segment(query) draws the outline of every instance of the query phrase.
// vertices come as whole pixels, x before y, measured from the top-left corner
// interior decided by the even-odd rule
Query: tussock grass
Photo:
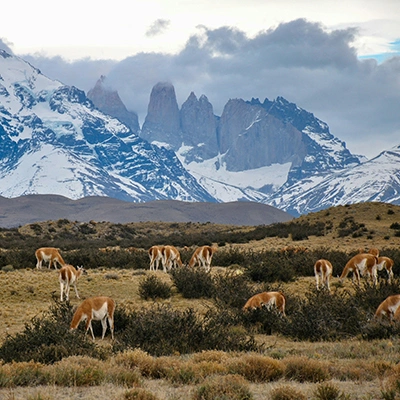
[[[249,381],[254,382],[267,382],[277,380],[283,377],[285,373],[285,364],[278,360],[264,356],[255,354],[243,355],[240,359],[234,359],[230,361],[228,369],[232,373],[240,375],[244,377]]]
[[[307,357],[301,357],[298,356],[294,357],[289,357],[284,359],[283,362],[286,367],[285,372],[285,377],[290,380],[295,380],[301,382],[321,382],[330,379],[330,376],[328,366],[325,362],[314,360]]]
[[[214,377],[207,378],[203,384],[198,387],[192,398],[194,400],[213,400],[217,399],[226,400],[252,400],[253,398],[247,383],[243,377],[236,375],[231,375],[216,378]]]
[[[290,399],[294,396],[311,398],[388,399],[400,397],[400,373],[397,366],[400,362],[399,330],[371,324],[369,319],[378,303],[389,294],[400,290],[398,280],[392,285],[380,284],[378,288],[354,288],[348,278],[341,286],[336,278],[344,266],[346,260],[361,248],[379,247],[382,253],[395,259],[395,275],[399,276],[400,248],[400,208],[376,203],[353,206],[339,207],[301,217],[295,227],[307,227],[304,238],[281,235],[263,238],[269,229],[216,227],[212,224],[197,225],[193,224],[143,224],[126,226],[97,223],[90,230],[80,231],[81,238],[74,238],[72,233],[78,225],[69,221],[50,222],[31,227],[21,227],[18,235],[0,237],[0,247],[8,248],[0,253],[0,284],[2,288],[0,299],[0,344],[7,337],[23,332],[25,326],[34,316],[38,321],[52,304],[52,296],[59,296],[58,274],[53,270],[36,270],[32,250],[48,235],[55,234],[67,261],[89,267],[89,275],[81,278],[77,284],[82,298],[100,295],[112,296],[117,302],[116,338],[118,342],[125,322],[124,315],[142,315],[150,320],[157,306],[174,311],[170,315],[182,316],[190,308],[201,323],[229,324],[222,334],[209,328],[221,345],[218,350],[197,349],[187,355],[181,348],[172,351],[172,355],[152,355],[134,342],[120,353],[115,353],[108,334],[105,341],[96,340],[95,345],[102,357],[91,358],[86,356],[63,357],[52,365],[30,362],[0,364],[0,398],[94,399],[103,398],[173,399],[208,398]],[[213,272],[204,278],[206,296],[187,298],[177,289],[170,274],[152,273],[157,279],[150,286],[149,291],[160,284],[172,287],[171,296],[163,299],[158,296],[140,297],[140,285],[150,276],[146,248],[148,243],[170,243],[179,246],[194,244],[189,250],[182,249],[183,262],[187,262],[199,237],[212,243],[217,236],[220,246],[213,260]],[[256,291],[277,287],[287,295],[287,319],[278,320],[271,330],[272,316],[261,313],[245,320],[241,313],[242,302]],[[331,296],[316,295],[312,266],[317,258],[334,259],[334,275]],[[228,340],[235,340],[250,331],[253,326],[259,351],[250,353],[237,350],[220,351]],[[303,329],[304,337],[316,331],[314,342],[289,339],[285,334]],[[323,225],[325,234],[314,236],[310,230]],[[71,294],[71,304],[74,308],[82,301]],[[84,236],[88,250],[77,250]],[[358,228],[350,235],[337,229]],[[192,277],[180,276],[184,286]],[[208,292],[207,282],[214,284],[213,292]],[[163,334],[177,340],[176,332]],[[311,314],[315,324],[305,325],[306,318],[312,321]],[[363,232],[364,227],[373,238],[368,238]],[[152,338],[155,332],[150,330],[145,334]],[[164,339],[162,332],[157,338],[158,343]],[[329,305],[321,312],[321,302]],[[320,341],[321,333],[329,342]],[[94,322],[95,331],[99,329],[99,323]],[[258,283],[251,278],[262,277]],[[224,239],[234,238],[231,243]]]
[[[271,400],[307,400],[307,398],[303,393],[288,385],[282,385],[273,389],[271,392]]]

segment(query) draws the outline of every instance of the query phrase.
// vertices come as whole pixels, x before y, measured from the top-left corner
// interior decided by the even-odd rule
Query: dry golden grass
[[[336,386],[351,399],[383,399],[381,391],[390,390],[400,378],[400,374],[397,365],[400,361],[400,343],[396,340],[385,340],[366,342],[355,339],[338,342],[295,342],[280,336],[257,335],[257,340],[266,346],[263,354],[231,354],[215,351],[183,356],[154,358],[139,351],[118,355],[108,361],[108,366],[98,363],[103,368],[123,377],[126,369],[139,370],[142,377],[140,389],[162,399],[192,399],[202,378],[236,372],[247,377],[247,384],[255,400],[270,399],[273,391],[283,386],[287,386],[311,399],[319,385],[318,379],[325,379]],[[249,249],[279,249],[285,247],[305,247],[309,249],[328,248],[351,252],[361,248],[395,248],[400,246],[400,240],[389,227],[394,222],[400,222],[400,207],[377,203],[369,203],[355,206],[338,207],[301,217],[299,221],[332,223],[334,228],[326,236],[295,242],[290,239],[267,238],[260,241],[243,244],[227,245]],[[47,310],[52,303],[51,296],[60,294],[57,271],[45,269],[39,270],[28,268],[9,272],[0,271],[0,284],[3,292],[0,298],[0,343],[4,340],[7,333],[12,335],[23,330],[25,323],[35,316]],[[88,275],[80,278],[78,288],[81,299],[102,294],[113,297],[118,304],[130,309],[138,309],[151,305],[153,301],[143,301],[138,294],[139,281],[151,271],[102,268],[89,271]],[[127,385],[107,382],[95,387],[49,385],[34,387],[17,387],[0,389],[0,399],[89,399],[124,399],[128,389]],[[366,224],[369,236],[338,238],[337,231],[338,224],[349,215],[357,222]],[[169,299],[160,301],[181,309],[192,307],[202,313],[211,302],[207,300],[187,300],[173,290],[173,296]],[[285,293],[298,295],[310,289],[315,283],[312,277],[303,277],[283,286]],[[264,368],[268,364],[282,378],[268,382],[265,374],[259,375],[257,368]],[[300,371],[305,376],[311,376],[302,383],[298,377],[291,380],[283,375],[288,371]],[[160,271],[154,273],[165,282],[171,283],[170,276]],[[73,305],[80,304],[72,288],[70,298]],[[333,277],[333,290],[343,290]],[[109,345],[108,335],[104,343],[97,338],[96,342],[101,345]],[[63,360],[65,369],[71,360]],[[345,288],[351,288],[349,279],[345,284]],[[213,267],[213,273],[220,271],[219,267]],[[154,378],[162,372],[163,379]]]
[[[348,394],[350,399],[380,399],[381,388],[391,388],[399,375],[396,364],[400,362],[400,344],[389,340],[362,342],[356,339],[339,342],[323,342],[319,343],[297,342],[278,336],[257,335],[257,340],[265,344],[264,354],[231,354],[215,351],[209,351],[188,356],[164,357],[154,358],[138,350],[131,353],[117,355],[104,367],[104,362],[94,361],[96,366],[124,379],[126,369],[133,371],[137,369],[143,377],[141,387],[161,399],[191,399],[196,389],[207,376],[222,376],[226,374],[238,374],[245,377],[254,399],[268,399],[272,391],[284,383],[311,399],[320,379],[334,382],[342,392]],[[0,272],[0,284],[3,290],[0,299],[0,330],[2,340],[8,332],[13,334],[22,330],[26,322],[50,307],[52,292],[59,296],[59,287],[56,270],[26,270],[21,271]],[[139,282],[148,271],[116,270],[92,270],[78,281],[78,288],[82,299],[100,294],[114,297],[118,304],[134,309],[148,306],[153,302],[141,300],[138,295]],[[54,399],[96,398],[123,399],[127,389],[123,384],[104,383],[100,386],[89,388],[77,385],[62,387],[58,385],[28,388],[20,387],[0,389],[0,399],[25,399],[29,398]],[[178,308],[193,307],[201,311],[210,302],[203,300],[186,300],[174,291],[173,298],[161,301]],[[313,282],[313,278],[303,278],[288,285],[286,291],[294,284],[293,294],[308,289]],[[73,360],[66,359],[57,366],[63,370],[76,370]],[[168,274],[158,271],[157,276],[167,282],[171,282]],[[80,302],[71,290],[71,303],[76,305]],[[99,345],[107,345],[109,339],[102,342],[98,337],[96,341]],[[286,372],[291,370],[293,375],[285,377]],[[212,273],[219,271],[218,266]]]

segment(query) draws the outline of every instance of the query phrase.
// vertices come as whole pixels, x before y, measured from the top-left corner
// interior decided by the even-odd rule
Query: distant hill
[[[268,225],[272,223],[289,221],[293,218],[290,214],[268,205],[254,202],[239,202],[219,203],[197,202],[185,202],[173,200],[160,200],[142,203],[127,202],[107,197],[88,197],[77,200],[73,200],[57,195],[28,195],[15,198],[0,197],[0,227],[7,228],[22,226],[26,224],[50,220],[67,219],[73,221],[87,222],[93,220],[98,222],[103,221],[119,223],[158,221],[165,222],[197,222],[204,223],[209,222],[219,224],[246,226]]]

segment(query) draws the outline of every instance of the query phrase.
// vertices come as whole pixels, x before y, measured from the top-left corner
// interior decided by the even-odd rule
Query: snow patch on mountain
[[[261,191],[267,183],[275,191],[284,184],[287,179],[288,173],[291,167],[291,163],[281,164],[276,164],[259,168],[236,172],[228,171],[224,162],[221,161],[222,155],[200,162],[195,162],[185,163],[185,153],[193,148],[185,145],[180,147],[176,154],[185,167],[213,197],[222,202],[244,199],[265,202],[268,196]]]

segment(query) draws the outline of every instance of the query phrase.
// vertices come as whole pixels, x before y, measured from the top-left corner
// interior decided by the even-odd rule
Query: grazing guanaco
[[[318,291],[319,289],[320,282],[322,285],[322,287],[326,287],[330,292],[330,279],[332,275],[333,269],[332,265],[329,260],[323,259],[321,259],[316,261],[314,265],[314,272],[316,280],[316,287]]]
[[[391,258],[384,256],[380,256],[382,257],[378,257],[377,265],[377,269],[381,272],[384,268],[386,270],[388,277],[388,283],[392,283],[391,282],[394,276],[393,270],[394,262]]]
[[[255,295],[248,299],[246,303],[243,308],[244,311],[253,310],[259,308],[266,307],[270,309],[275,306],[285,317],[285,312],[286,300],[284,296],[281,292],[273,291],[271,292],[263,292]]]
[[[64,294],[67,301],[69,300],[70,285],[73,285],[75,290],[76,296],[78,299],[80,298],[78,293],[77,286],[77,280],[82,274],[86,276],[87,272],[82,266],[76,268],[71,265],[66,265],[59,270],[60,294],[60,300],[63,301]]]
[[[62,268],[65,264],[65,262],[59,252],[58,249],[51,247],[43,247],[41,248],[40,248],[35,251],[35,255],[37,260],[36,268],[38,269],[42,268],[42,266],[43,262],[47,262],[49,263],[48,268],[50,269],[53,264],[56,270],[57,268],[57,262]]]
[[[358,284],[360,284],[360,276],[368,276],[372,278],[374,284],[378,283],[377,282],[377,266],[378,258],[370,253],[361,253],[356,255],[349,260],[344,268],[339,280],[342,283],[349,273],[353,271],[353,280],[356,278]]]
[[[210,272],[211,268],[211,263],[213,255],[216,250],[216,248],[215,247],[207,246],[203,246],[198,248],[194,251],[194,252],[189,262],[189,267],[194,267],[197,263],[200,267],[202,265],[206,271],[206,272]]]
[[[158,268],[161,261],[163,268],[165,271],[163,252],[164,246],[158,246],[156,245],[151,247],[148,251],[149,256],[150,260],[150,270],[158,270]]]
[[[73,316],[70,327],[72,330],[76,329],[82,320],[86,320],[86,335],[90,328],[93,340],[95,340],[92,325],[92,320],[100,320],[102,325],[102,339],[104,339],[107,328],[107,319],[109,324],[112,338],[114,340],[114,321],[115,301],[109,297],[102,296],[100,297],[94,297],[86,299],[82,302],[76,310]]]
[[[399,310],[400,302],[400,295],[390,295],[392,296],[387,297],[378,307],[375,313],[374,318],[380,320],[384,320],[382,319],[387,318],[390,323],[391,323],[395,320],[400,316],[397,312]]]
[[[178,266],[182,268],[183,264],[181,260],[180,253],[176,247],[169,245],[163,247],[162,253],[163,255],[163,264],[164,272],[171,271],[172,267],[176,268]]]

